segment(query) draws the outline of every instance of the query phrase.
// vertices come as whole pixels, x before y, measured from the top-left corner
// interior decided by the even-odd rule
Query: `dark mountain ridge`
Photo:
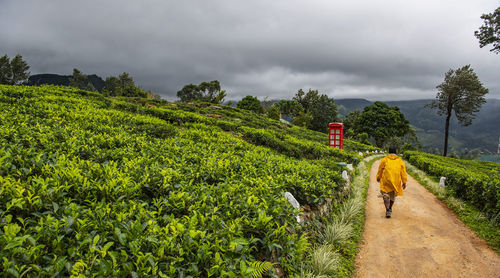
[[[28,82],[25,84],[31,86],[44,84],[68,86],[70,82],[69,79],[71,75],[46,74],[45,74],[36,74],[30,76]],[[96,90],[100,91],[104,88],[105,82],[103,79],[95,74],[91,74],[93,75],[88,75],[88,79],[92,84]]]

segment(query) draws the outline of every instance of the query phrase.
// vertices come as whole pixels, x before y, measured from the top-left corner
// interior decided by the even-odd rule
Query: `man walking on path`
[[[405,165],[403,161],[400,157],[396,155],[396,148],[391,147],[389,150],[389,154],[381,160],[376,178],[378,183],[380,181],[380,191],[382,195],[386,209],[386,218],[390,218],[392,213],[392,207],[395,201],[395,196],[403,196],[403,189],[406,189],[407,177],[406,169]]]

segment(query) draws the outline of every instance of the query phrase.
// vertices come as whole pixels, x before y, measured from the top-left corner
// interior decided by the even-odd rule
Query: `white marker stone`
[[[439,184],[440,186],[445,187],[446,187],[445,183],[446,177],[442,176],[440,179]]]
[[[349,177],[347,172],[345,169],[342,173],[342,177],[345,181],[349,181]]]
[[[285,197],[289,202],[295,209],[299,209],[300,208],[300,204],[298,202],[290,192],[285,192]]]

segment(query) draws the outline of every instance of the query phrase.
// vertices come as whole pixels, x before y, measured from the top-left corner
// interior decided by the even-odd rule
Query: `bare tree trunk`
[[[447,156],[448,139],[449,131],[449,125],[451,116],[451,112],[450,110],[447,114],[445,128],[445,134],[444,147],[443,156]]]

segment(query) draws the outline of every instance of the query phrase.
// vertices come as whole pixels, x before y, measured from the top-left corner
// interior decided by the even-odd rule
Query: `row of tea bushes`
[[[455,196],[471,202],[475,206],[480,209],[485,211],[493,217],[498,217],[500,213],[500,164],[492,162],[465,160],[447,157],[420,152],[412,151],[406,151],[403,157],[418,168],[433,176],[439,177],[442,176],[446,177],[446,182],[447,188]]]

